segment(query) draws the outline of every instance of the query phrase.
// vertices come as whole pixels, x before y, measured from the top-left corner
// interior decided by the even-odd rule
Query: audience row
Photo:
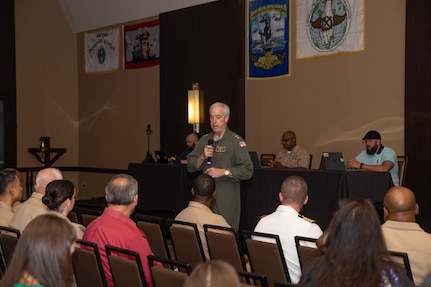
[[[431,235],[426,232],[414,221],[419,209],[413,192],[405,187],[392,187],[384,197],[384,215],[385,223],[381,225],[374,206],[367,200],[348,199],[341,201],[327,229],[323,232],[316,223],[300,214],[301,208],[308,202],[307,185],[304,179],[298,176],[290,176],[283,181],[279,195],[280,205],[273,213],[262,217],[254,231],[279,235],[289,273],[292,283],[301,286],[415,286],[399,267],[391,261],[388,250],[406,252],[409,256],[415,283],[420,286],[431,269]],[[29,199],[21,204],[17,204],[22,194],[22,186],[17,171],[10,169],[2,170],[0,176],[0,225],[7,226],[20,230],[23,234],[11,265],[1,282],[1,286],[12,286],[10,282],[33,286],[37,284],[45,286],[69,286],[71,278],[55,278],[61,285],[53,284],[44,272],[34,267],[32,261],[36,255],[32,253],[44,236],[51,247],[57,244],[68,247],[69,255],[73,253],[76,238],[93,242],[102,247],[100,251],[103,266],[109,287],[114,286],[104,246],[111,245],[139,252],[141,259],[148,287],[153,286],[150,268],[146,257],[153,254],[146,236],[131,218],[138,201],[138,182],[132,177],[125,174],[116,175],[106,184],[105,192],[107,207],[99,217],[85,227],[69,220],[67,215],[74,207],[76,191],[71,181],[63,180],[60,170],[53,168],[47,168],[40,171],[36,177],[35,190]],[[178,214],[175,219],[195,223],[198,227],[206,258],[210,260],[203,228],[204,223],[229,227],[223,217],[212,212],[210,208],[216,194],[214,178],[204,174],[196,177],[192,191],[193,198],[188,207]],[[316,238],[321,256],[301,270],[294,240],[295,235]],[[60,274],[71,274],[69,263],[64,261],[65,249],[59,248],[57,262],[42,264],[47,267],[57,263],[57,268],[63,268]],[[64,221],[67,230],[60,226]]]

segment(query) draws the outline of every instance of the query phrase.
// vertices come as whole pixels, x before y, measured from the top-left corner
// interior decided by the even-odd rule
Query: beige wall
[[[368,129],[377,129],[382,133],[383,144],[394,148],[399,155],[404,154],[404,46],[405,0],[387,1],[366,1],[366,48],[364,52],[303,60],[296,60],[296,30],[295,32],[296,12],[292,7],[292,49],[291,76],[286,78],[262,81],[250,80],[246,82],[246,132],[249,149],[269,153],[276,153],[281,147],[280,142],[281,134],[286,130],[293,130],[297,132],[298,143],[314,155],[313,167],[318,168],[322,151],[343,151],[347,158],[354,157],[363,147],[361,139]],[[389,6],[392,13],[386,13]]]
[[[141,162],[145,157],[147,146],[146,126],[149,122],[154,132],[151,136],[151,151],[160,146],[159,97],[159,67],[124,71],[112,74],[98,75],[84,75],[83,34],[72,33],[57,0],[15,0],[16,21],[17,79],[18,167],[39,166],[38,162],[27,152],[27,148],[39,146],[39,136],[51,136],[51,147],[66,147],[67,152],[55,165],[126,169],[129,162]],[[377,129],[381,131],[384,144],[392,147],[400,154],[404,154],[404,46],[405,0],[384,0],[380,1],[367,1],[366,50],[359,53],[296,61],[295,28],[296,14],[292,4],[292,49],[291,76],[281,79],[260,81],[246,80],[246,137],[249,149],[264,152],[277,152],[280,148],[279,140],[282,132],[291,129],[297,131],[298,143],[314,154],[313,167],[317,167],[322,150],[343,151],[347,157],[353,157],[363,146],[360,139],[368,129]],[[103,195],[103,188],[110,175],[67,172],[65,177],[76,182],[80,199]]]
[[[18,167],[37,167],[42,165],[28,152],[28,148],[34,148],[39,147],[39,137],[49,135],[52,148],[66,148],[67,152],[55,163],[62,166],[79,166],[79,147],[78,88],[77,59],[77,41],[60,9],[57,1],[51,0],[30,1],[26,0],[15,0],[16,59],[17,101],[17,161]],[[69,173],[67,179],[77,182],[78,178],[76,173]]]

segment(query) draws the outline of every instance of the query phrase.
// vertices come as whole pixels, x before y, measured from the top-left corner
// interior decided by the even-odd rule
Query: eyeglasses
[[[281,139],[281,142],[286,142],[290,140],[294,139],[294,137],[290,137],[292,138]]]

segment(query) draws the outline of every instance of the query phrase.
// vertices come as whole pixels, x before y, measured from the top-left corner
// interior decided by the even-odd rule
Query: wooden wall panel
[[[0,62],[2,66],[2,81],[0,87],[0,100],[3,100],[4,106],[4,121],[0,122],[4,128],[4,139],[0,139],[0,140],[4,140],[4,167],[16,167],[17,161],[17,147],[17,133],[16,110],[16,78],[15,55],[15,35],[14,4],[14,0],[4,0],[0,2],[0,27],[3,27],[2,39],[0,42]]]
[[[431,50],[428,43],[431,36],[431,21],[428,19],[431,12],[431,2],[426,0],[419,0],[417,1],[406,1],[406,66],[405,85],[406,89],[405,100],[405,147],[406,153],[409,157],[406,185],[413,190],[416,195],[420,208],[420,212],[417,218],[419,224],[426,229],[431,231],[431,194],[430,189],[431,185],[428,181],[431,170],[429,164],[431,161],[431,137],[429,134],[431,131],[431,79]]]
[[[167,150],[169,155],[179,154],[185,147],[185,136],[192,131],[192,125],[187,123],[187,91],[191,89],[194,82],[199,82],[200,88],[204,91],[205,105],[205,122],[201,124],[200,136],[210,131],[208,119],[208,106],[214,102],[221,101],[226,103],[231,107],[230,128],[245,137],[245,114],[244,91],[245,87],[244,48],[244,0],[222,0],[166,13],[160,15],[161,54],[160,79],[161,149]]]

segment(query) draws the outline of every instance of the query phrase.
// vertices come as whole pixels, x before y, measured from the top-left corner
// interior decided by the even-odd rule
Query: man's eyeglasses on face
[[[288,142],[288,141],[293,139],[293,137],[290,138],[282,139],[281,138],[281,142]]]

